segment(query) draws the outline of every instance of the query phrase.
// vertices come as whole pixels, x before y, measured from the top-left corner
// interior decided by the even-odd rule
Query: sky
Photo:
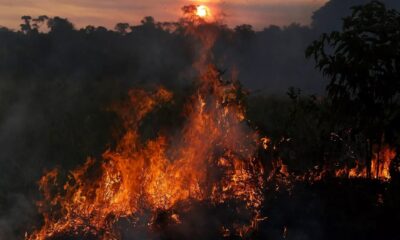
[[[33,17],[41,15],[66,17],[77,27],[83,27],[87,25],[102,26],[113,28],[117,22],[127,22],[131,24],[138,24],[144,16],[152,16],[158,21],[173,21],[178,19],[181,13],[180,8],[185,5],[192,4],[203,4],[210,7],[212,14],[219,15],[223,11],[224,18],[224,22],[231,26],[242,24],[251,24],[257,29],[261,29],[272,24],[282,26],[294,22],[306,25],[310,23],[312,13],[329,0],[229,0],[224,1],[214,0],[105,0],[0,0],[0,26],[3,26],[14,29],[18,29],[21,22],[20,17],[24,15],[29,15]]]

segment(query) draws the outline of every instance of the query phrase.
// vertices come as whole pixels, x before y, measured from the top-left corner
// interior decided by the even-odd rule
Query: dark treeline
[[[66,172],[84,161],[87,156],[99,157],[113,142],[119,122],[115,115],[106,109],[111,104],[124,98],[128,90],[135,87],[150,88],[156,85],[163,85],[175,92],[178,104],[186,97],[192,88],[197,75],[193,65],[198,56],[195,41],[185,34],[185,19],[169,23],[161,23],[150,17],[145,17],[140,24],[118,23],[114,29],[90,26],[78,29],[67,19],[60,17],[34,16],[22,16],[20,30],[0,29],[0,147],[0,239],[20,239],[37,217],[35,201],[38,197],[37,182],[45,169],[61,166]],[[342,86],[349,98],[339,98],[329,87],[327,92],[324,87],[336,85],[337,75],[355,77],[339,67],[330,69],[327,61],[321,57],[317,40],[307,52],[313,60],[305,57],[306,48],[323,33],[342,29],[342,17],[351,14],[350,6],[370,2],[366,0],[331,0],[314,13],[310,27],[294,23],[284,27],[270,26],[258,32],[246,24],[231,28],[225,25],[217,24],[220,33],[213,51],[217,67],[228,72],[237,69],[240,81],[251,93],[247,100],[249,123],[262,134],[268,136],[278,145],[283,138],[291,140],[281,144],[279,155],[289,166],[291,171],[301,172],[316,166],[332,165],[332,170],[347,164],[354,164],[354,156],[349,151],[367,159],[365,142],[381,143],[382,136],[391,136],[384,141],[398,147],[398,128],[394,124],[399,119],[382,111],[374,110],[393,108],[387,101],[381,101],[382,95],[369,95],[369,89],[357,96],[358,86]],[[163,113],[164,124],[170,124],[179,118],[178,108],[168,107]],[[294,239],[322,239],[324,229],[320,226],[317,234]],[[386,7],[400,9],[400,2],[396,0],[386,0]],[[361,104],[365,97],[376,97],[377,101],[366,104]],[[274,233],[274,227],[267,226],[266,235]],[[284,208],[283,203],[276,203],[278,208],[271,210],[273,215],[280,207]],[[350,106],[345,109],[337,106]]]

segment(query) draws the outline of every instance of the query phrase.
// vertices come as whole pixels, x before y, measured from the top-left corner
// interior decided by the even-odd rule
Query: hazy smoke
[[[128,89],[134,86],[145,86],[157,84],[163,84],[184,94],[191,81],[194,56],[189,39],[153,28],[155,26],[144,24],[125,36],[102,28],[89,28],[78,31],[64,30],[31,36],[0,29],[0,224],[0,239],[21,239],[26,229],[30,227],[36,213],[33,200],[38,196],[36,182],[42,174],[44,169],[60,166],[67,171],[85,160],[86,156],[99,156],[112,142],[113,137],[110,126],[116,123],[116,116],[104,109],[112,102],[122,98]],[[340,28],[340,19],[349,13],[349,6],[367,2],[366,0],[332,0],[314,13],[311,27],[294,24],[284,27],[270,26],[259,32],[254,32],[246,26],[235,30],[234,41],[223,34],[214,50],[218,65],[229,70],[235,65],[239,72],[239,80],[253,91],[260,91],[270,94],[283,95],[290,86],[299,87],[306,92],[322,94],[325,83],[321,75],[314,69],[312,61],[305,60],[304,50],[320,33]],[[400,2],[396,0],[386,0],[388,6],[400,9]],[[200,214],[195,225],[207,221]],[[209,227],[206,223],[202,227]]]

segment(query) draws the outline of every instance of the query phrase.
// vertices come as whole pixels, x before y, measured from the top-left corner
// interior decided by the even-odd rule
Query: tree
[[[131,31],[131,33],[144,32],[151,32],[157,28],[156,22],[154,18],[151,16],[145,16],[141,21],[141,25],[136,26],[132,26],[130,27]]]
[[[21,19],[25,22],[21,24],[20,23],[21,31],[26,34],[27,33],[28,33],[32,30],[31,23],[31,18],[32,20],[31,16],[22,16]]]
[[[145,17],[141,20],[141,24],[144,26],[148,26],[153,27],[155,26],[155,21],[153,17],[151,16],[147,16]]]
[[[74,27],[72,23],[67,20],[69,19],[58,17],[56,15],[56,17],[48,19],[47,24],[51,32],[69,32],[73,30],[74,28]]]
[[[246,39],[249,39],[255,36],[255,33],[252,26],[248,24],[241,24],[243,25],[239,25],[234,28],[235,32],[235,33],[239,35],[239,37]]]
[[[393,131],[394,121],[399,115],[400,75],[400,13],[395,10],[388,10],[382,2],[374,1],[365,5],[353,7],[351,16],[344,18],[342,32],[335,31],[329,34],[324,34],[307,49],[306,54],[307,58],[313,56],[316,62],[316,66],[330,81],[327,87],[328,95],[331,99],[335,108],[342,114],[350,117],[354,124],[354,132],[363,134],[366,139],[367,150],[366,165],[370,167],[372,152],[372,145],[376,144],[380,147],[384,142],[395,143]]]
[[[117,23],[115,27],[115,30],[121,34],[124,35],[128,32],[129,27],[130,27],[128,23]]]
[[[31,20],[34,22],[32,26],[35,27],[33,28],[38,30],[42,25],[46,23],[49,18],[49,17],[45,15],[42,15],[34,19]]]

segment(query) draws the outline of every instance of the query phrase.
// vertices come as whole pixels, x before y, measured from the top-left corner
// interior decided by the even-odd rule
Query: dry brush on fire
[[[0,142],[3,147],[0,156],[0,239],[54,239],[383,239],[398,239],[396,224],[400,217],[400,168],[399,149],[400,89],[399,84],[400,44],[399,39],[400,13],[378,2],[346,9],[352,13],[345,18],[341,29],[320,28],[328,22],[320,13],[342,5],[339,1],[331,1],[315,13],[313,26],[292,25],[284,27],[271,26],[257,32],[249,25],[240,25],[233,29],[218,20],[208,18],[212,9],[191,5],[183,7],[183,16],[176,22],[158,22],[146,16],[138,26],[119,22],[114,30],[93,26],[77,29],[66,19],[59,17],[23,17],[20,31],[0,28]],[[321,36],[321,31],[337,30]],[[387,6],[398,6],[389,0]]]

